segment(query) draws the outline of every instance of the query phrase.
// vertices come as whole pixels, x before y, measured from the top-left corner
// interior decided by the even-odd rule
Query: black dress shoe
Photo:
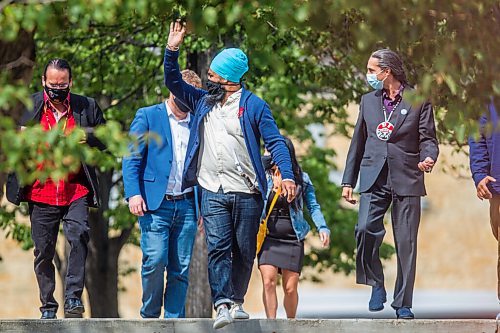
[[[66,300],[64,307],[65,314],[79,315],[85,312],[84,306],[81,300],[77,298],[71,298]]]
[[[42,319],[57,319],[56,315],[56,311],[52,310],[46,310],[42,312],[41,320]]]

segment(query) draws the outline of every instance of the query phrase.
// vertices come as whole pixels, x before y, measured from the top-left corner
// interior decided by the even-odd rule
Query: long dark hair
[[[292,170],[294,175],[295,181],[297,188],[296,192],[296,197],[291,203],[292,208],[297,211],[303,207],[299,207],[297,198],[303,195],[303,191],[304,183],[303,179],[302,170],[298,162],[296,155],[295,149],[292,141],[288,137],[284,136],[285,143],[290,153],[291,160],[292,164]]]
[[[385,69],[389,68],[394,77],[401,83],[406,86],[410,85],[409,84],[406,75],[402,59],[400,55],[390,49],[386,48],[387,49],[380,49],[372,53],[370,56],[379,60],[378,64],[381,69]]]

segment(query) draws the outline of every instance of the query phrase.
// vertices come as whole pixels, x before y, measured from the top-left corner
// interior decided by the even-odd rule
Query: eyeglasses
[[[47,83],[47,86],[49,86],[49,88],[60,89],[65,89],[69,87],[69,83],[59,84],[55,84]]]

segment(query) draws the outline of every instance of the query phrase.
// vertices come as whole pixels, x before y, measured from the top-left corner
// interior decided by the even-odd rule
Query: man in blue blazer
[[[139,109],[131,125],[130,133],[137,138],[137,143],[131,146],[131,154],[123,159],[123,173],[125,196],[129,203],[130,212],[138,217],[141,234],[141,247],[143,254],[141,275],[143,291],[141,314],[142,318],[158,318],[164,303],[164,318],[174,318],[185,317],[185,303],[188,286],[188,272],[197,228],[196,191],[191,187],[182,187],[182,175],[192,119],[189,108],[172,94],[164,103]],[[201,87],[201,80],[193,71],[185,70],[182,74],[183,79],[194,86]],[[167,284],[164,292],[164,276],[167,271]]]
[[[248,59],[241,50],[232,48],[223,50],[212,60],[208,74],[207,91],[195,88],[184,81],[179,71],[178,50],[186,32],[185,26],[178,21],[171,24],[164,62],[165,84],[173,94],[195,111],[184,170],[183,188],[199,184],[202,190],[201,211],[204,222],[208,252],[209,279],[214,306],[217,312],[214,328],[220,328],[232,322],[230,310],[234,319],[249,319],[242,306],[251,274],[256,251],[256,239],[264,197],[267,192],[266,176],[261,160],[260,137],[283,175],[283,192],[289,202],[295,197],[295,185],[289,152],[273,118],[269,107],[264,101],[245,89],[241,83],[241,78],[248,69]]]
[[[497,252],[497,295],[500,302],[500,243],[499,239],[500,223],[500,181],[496,181],[500,179],[500,119],[497,111],[498,99],[492,99],[487,111],[480,117],[479,124],[479,136],[469,138],[470,158],[470,167],[473,179],[476,185],[477,195],[480,200],[487,199],[490,204],[490,223],[494,237],[496,238],[498,243]]]

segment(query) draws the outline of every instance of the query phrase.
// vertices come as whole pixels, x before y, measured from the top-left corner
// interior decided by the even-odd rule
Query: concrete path
[[[412,309],[417,319],[494,319],[500,310],[496,291],[467,291],[445,290],[415,290]],[[388,291],[388,300],[383,311],[373,313],[368,311],[368,302],[370,295],[370,288],[364,288],[357,290],[313,289],[299,289],[299,304],[297,318],[318,319],[392,319],[396,318],[395,312],[390,306],[392,299],[392,291]],[[282,304],[283,300],[279,299],[278,318],[286,318]],[[254,318],[265,318],[265,312],[250,315]]]
[[[274,320],[254,319],[252,320],[236,322],[217,331],[219,333],[383,333],[448,333],[494,333],[496,329],[496,320],[416,320],[412,321],[369,319],[311,320]],[[196,333],[215,332],[212,328],[213,321],[209,319],[155,320],[92,319],[67,319],[50,321],[32,320],[0,320],[0,333],[46,333],[59,332],[64,333],[92,333],[96,332],[113,333]]]

